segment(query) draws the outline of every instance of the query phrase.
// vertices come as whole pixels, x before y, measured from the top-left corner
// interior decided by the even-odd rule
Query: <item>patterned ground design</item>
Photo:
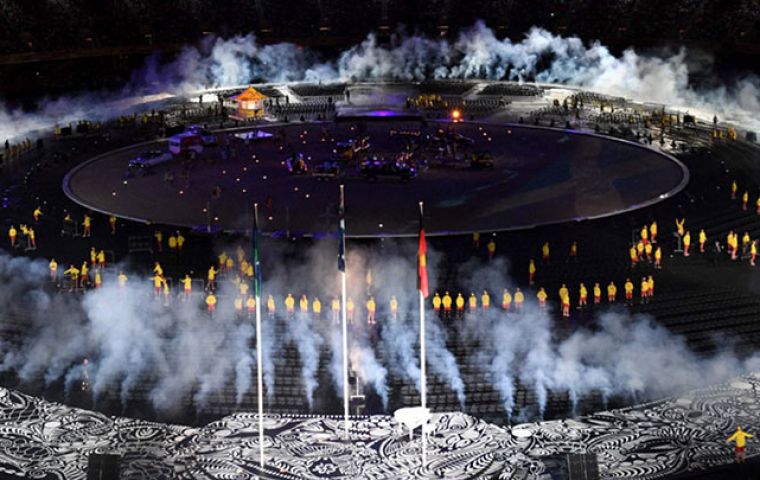
[[[0,389],[0,472],[40,479],[85,479],[88,454],[101,452],[122,454],[121,478],[132,479],[176,478],[183,479],[316,479],[475,478],[524,479],[546,471],[544,457],[561,454],[590,452],[598,455],[602,479],[653,479],[731,462],[734,454],[724,441],[738,423],[751,432],[760,432],[760,373],[730,383],[694,391],[680,397],[574,419],[518,425],[504,429],[460,413],[435,414],[424,468],[421,463],[419,434],[411,442],[391,416],[358,417],[352,424],[350,442],[345,442],[340,418],[267,416],[265,426],[268,463],[264,471],[258,468],[258,443],[256,415],[249,413],[237,413],[198,429],[107,416],[43,401],[11,390]],[[757,455],[757,447],[749,442],[748,456]]]

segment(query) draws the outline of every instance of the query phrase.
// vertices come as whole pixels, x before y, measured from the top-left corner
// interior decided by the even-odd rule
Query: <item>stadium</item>
[[[302,14],[280,19],[266,0],[209,10],[205,2],[187,2],[182,11],[156,6],[152,14],[177,28],[95,33],[119,14],[129,26],[146,7],[137,2],[114,2],[113,13],[75,2],[43,2],[46,14],[33,21],[27,6],[2,7],[9,30],[0,64],[3,93],[2,212],[4,235],[0,257],[0,472],[9,478],[237,479],[406,478],[575,479],[640,479],[757,478],[760,370],[756,258],[760,223],[757,121],[760,87],[751,60],[758,28],[745,21],[713,40],[716,69],[709,81],[685,48],[708,56],[694,38],[707,17],[681,17],[677,37],[645,31],[619,9],[586,10],[579,2],[552,2],[539,17],[504,24],[497,16],[527,12],[521,1],[466,7],[431,1],[429,19],[388,0],[365,7],[350,21],[337,2],[292,2]],[[64,12],[63,20],[89,33],[84,45],[60,32],[61,47],[50,41],[47,15]],[[620,16],[612,33],[577,21]],[[682,47],[677,53],[650,50],[653,44]]]

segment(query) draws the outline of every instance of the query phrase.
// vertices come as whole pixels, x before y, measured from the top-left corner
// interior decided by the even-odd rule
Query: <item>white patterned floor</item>
[[[258,469],[258,438],[255,414],[237,413],[198,429],[115,417],[55,404],[11,390],[0,389],[0,471],[30,478],[85,479],[87,456],[93,452],[122,454],[122,479],[178,478],[183,479],[304,479],[489,478],[512,479],[534,478],[546,470],[542,457],[568,453],[596,453],[603,479],[651,479],[732,462],[733,451],[724,441],[738,423],[751,432],[760,432],[760,373],[727,384],[698,390],[682,396],[635,407],[599,413],[576,419],[517,425],[511,428],[498,427],[461,413],[437,414],[433,418],[434,431],[429,438],[426,466],[421,465],[419,434],[411,442],[391,416],[358,417],[352,424],[350,442],[344,441],[341,418],[305,416],[301,417],[269,415],[265,419],[267,465],[264,471]],[[758,449],[750,442],[747,453],[754,456]]]

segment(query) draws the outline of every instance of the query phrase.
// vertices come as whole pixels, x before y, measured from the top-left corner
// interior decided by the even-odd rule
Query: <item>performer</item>
[[[62,273],[65,275],[69,275],[71,280],[71,286],[70,290],[72,291],[79,286],[79,277],[80,271],[71,263],[69,268]]]
[[[82,237],[90,237],[91,235],[91,227],[92,221],[91,217],[87,214],[85,214],[83,220],[83,232]]]
[[[319,321],[321,316],[321,303],[318,297],[315,296],[312,302],[312,311],[314,315],[314,319],[315,321]]]
[[[535,263],[533,259],[530,259],[529,264],[528,270],[529,274],[529,285],[532,286],[534,285],[536,270],[536,268]]]
[[[569,318],[570,316],[570,299],[569,292],[566,294],[561,296],[560,299],[562,310],[562,314],[563,318]]]
[[[662,267],[661,262],[662,264],[662,253],[661,248],[662,247],[658,246],[655,251],[654,256],[655,261],[654,264],[655,269],[661,269]]]
[[[594,305],[599,305],[601,302],[601,296],[602,294],[600,284],[596,281],[593,287]]]
[[[736,463],[742,463],[744,462],[746,446],[746,439],[755,437],[754,435],[744,432],[741,428],[741,426],[737,426],[736,431],[725,441],[728,443],[735,442],[735,459]]]
[[[626,279],[626,281],[624,285],[626,304],[630,306],[633,304],[633,298],[634,286],[630,279]]]
[[[704,229],[701,229],[698,236],[699,246],[700,253],[704,254],[704,249],[707,239],[706,233],[705,233]]]
[[[650,226],[649,229],[649,235],[651,243],[656,243],[656,239],[658,231],[657,221],[653,221]]]
[[[582,309],[586,307],[587,305],[587,297],[588,293],[584,283],[582,282],[581,281],[579,288],[579,300],[578,309]]]
[[[468,302],[470,313],[474,314],[477,309],[477,298],[474,293],[475,292],[471,292]]]
[[[158,252],[162,252],[163,234],[160,230],[155,230],[154,235],[156,246]]]
[[[51,281],[55,282],[57,279],[57,273],[58,265],[55,259],[53,257],[49,263],[49,269],[50,273]]]
[[[496,244],[494,238],[491,238],[487,246],[488,259],[491,260],[493,259],[495,254],[496,248]]]
[[[398,302],[395,296],[392,295],[390,299],[390,309],[391,319],[395,321],[398,317]],[[440,310],[440,306],[439,304],[439,308]]]
[[[542,260],[544,264],[548,264],[550,260],[550,249],[549,242],[545,242],[542,247]]]
[[[374,299],[371,295],[366,303],[367,313],[367,321],[368,325],[374,325],[375,323],[376,304]]]
[[[756,264],[757,248],[757,240],[753,240],[750,247],[750,264],[753,268]]]
[[[207,306],[207,310],[210,316],[213,318],[216,306],[217,301],[216,297],[213,292],[209,292],[206,298],[205,302]]]
[[[638,256],[636,248],[632,245],[629,250],[629,255],[631,263],[631,268],[635,268],[638,262]]]
[[[546,309],[546,304],[547,298],[548,296],[543,287],[541,287],[537,293],[537,298],[539,303],[539,307],[541,311],[545,311]]]
[[[120,289],[125,289],[128,278],[124,273],[125,272],[120,272],[117,277],[118,285]]]
[[[192,280],[188,273],[187,273],[183,279],[182,278],[183,288],[183,300],[185,301],[189,299],[192,293]]]
[[[485,311],[489,310],[490,306],[490,296],[487,291],[484,290],[483,294],[481,296],[481,304],[484,311]]]
[[[304,315],[308,314],[309,301],[306,295],[304,294],[303,293],[299,301],[299,307],[300,313]]]
[[[684,251],[683,255],[686,257],[690,256],[689,252],[691,240],[690,231],[686,231],[684,235],[683,236],[683,247]]]
[[[355,306],[353,302],[352,298],[349,297],[346,303],[346,305],[347,319],[349,323],[353,324],[354,320],[354,314]]]
[[[438,293],[439,292],[435,292],[435,293],[432,300],[433,308],[436,315],[436,316],[440,317],[441,304],[442,302],[441,298]]]
[[[15,225],[11,225],[8,231],[11,246],[13,249],[16,245],[17,235],[17,231],[14,226]]]
[[[569,260],[573,261],[577,261],[577,242],[573,241],[570,247]]]
[[[446,291],[442,299],[442,304],[444,313],[444,317],[448,319],[449,318],[451,317],[452,305],[453,301],[448,291]]]
[[[503,289],[502,302],[502,309],[507,313],[509,313],[511,306],[512,301],[512,297],[510,293],[507,289]]]
[[[216,286],[215,281],[216,275],[220,272],[217,270],[212,266],[211,266],[208,271],[207,276],[208,285],[207,286],[209,290],[214,290]]]
[[[101,288],[102,284],[102,279],[101,275],[100,270],[96,270],[95,272],[94,281],[94,285],[96,289],[97,289]]]
[[[608,285],[607,288],[608,302],[611,303],[615,303],[616,301],[617,286],[611,281]]]
[[[116,223],[117,219],[114,215],[110,215],[109,217],[109,221],[110,231],[112,236],[116,234]]]
[[[473,231],[472,242],[472,247],[474,251],[475,251],[479,250],[480,238],[480,233],[476,231],[474,233]]]
[[[43,214],[41,207],[37,206],[33,212],[33,218],[35,222],[38,222],[40,218]]]
[[[742,210],[745,211],[746,211],[748,206],[749,196],[748,191],[745,190],[742,197]]]
[[[94,246],[92,246],[89,253],[91,266],[93,268],[95,268],[97,264],[97,251]]]
[[[514,304],[516,313],[520,313],[522,311],[524,300],[524,295],[520,289],[521,288],[517,288],[514,295]]]
[[[294,298],[292,295],[292,293],[288,293],[284,301],[285,306],[286,308],[286,312],[288,319],[290,319],[294,316],[295,302]]]
[[[247,312],[249,319],[253,318],[255,314],[256,301],[253,295],[252,295],[247,298],[246,302],[246,306]]]
[[[677,230],[677,233],[679,237],[683,237],[685,231],[684,227],[685,221],[685,217],[680,219],[676,218],[675,221],[676,226]]]
[[[104,250],[101,249],[98,253],[97,256],[98,265],[101,270],[105,268],[106,266],[106,258]]]
[[[730,190],[731,192],[731,200],[735,200],[736,199],[736,195],[738,190],[738,186],[736,181],[734,179],[731,184]]]
[[[464,314],[464,307],[465,301],[460,291],[457,295],[455,302],[457,315],[458,318],[462,318]]]
[[[276,308],[275,301],[272,295],[269,295],[267,301],[267,310],[270,320],[273,320],[275,316],[275,310]]]
[[[331,302],[331,308],[333,320],[334,325],[335,324],[339,324],[340,322],[340,301],[337,296],[334,296]]]

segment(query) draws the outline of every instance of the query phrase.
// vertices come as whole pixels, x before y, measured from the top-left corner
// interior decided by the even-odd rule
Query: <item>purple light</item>
[[[398,112],[390,110],[373,110],[367,112],[368,117],[369,116],[378,117],[392,117],[397,116],[400,114]]]

